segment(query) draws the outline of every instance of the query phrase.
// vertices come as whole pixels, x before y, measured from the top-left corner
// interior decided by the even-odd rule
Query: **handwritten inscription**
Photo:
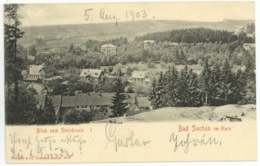
[[[144,147],[151,143],[151,141],[149,140],[139,138],[135,135],[134,130],[129,130],[125,128],[126,131],[122,132],[118,129],[118,124],[112,124],[108,123],[107,125],[106,123],[105,132],[106,140],[108,141],[106,146],[107,148],[108,144],[112,144],[114,146],[114,150],[117,152],[119,148],[124,148],[139,147]]]
[[[132,152],[140,149],[140,152],[153,149],[158,152],[159,150],[165,151],[164,147],[174,152],[183,154],[184,155],[191,152],[191,154],[202,149],[213,148],[221,148],[224,144],[224,137],[216,133],[232,131],[230,125],[224,125],[220,124],[214,125],[206,124],[187,124],[183,123],[174,125],[174,128],[155,136],[154,133],[148,130],[146,134],[136,128],[128,124],[106,123],[108,124],[99,124],[96,126],[102,126],[103,130],[94,131],[92,127],[77,127],[71,126],[51,127],[46,127],[38,126],[32,129],[33,133],[25,134],[16,130],[8,133],[7,137],[8,145],[8,157],[13,160],[40,160],[68,160],[68,161],[85,156],[93,155],[94,157],[100,154],[92,153],[94,148],[104,148],[103,150],[107,152],[113,151],[117,153],[123,153],[126,151]],[[158,131],[157,125],[154,131]],[[158,148],[158,145],[163,148],[162,149]]]
[[[116,24],[120,21],[134,21],[150,19],[155,19],[155,17],[150,15],[149,14],[146,9],[131,9],[119,10],[122,12],[118,12],[112,11],[106,8],[97,9],[91,8],[87,8],[89,9],[85,9],[83,13],[84,19],[85,21],[89,21],[93,19],[102,21],[106,21],[115,22]]]
[[[174,132],[172,133],[171,133],[169,141],[172,145],[173,143],[174,151],[175,152],[176,152],[180,149],[184,149],[183,150],[184,153],[188,153],[192,147],[201,146],[222,146],[223,142],[222,140],[213,136],[211,136],[204,134],[195,137],[190,133],[185,134],[184,136],[179,134],[177,134]]]
[[[72,152],[72,147],[77,149],[77,150],[81,155],[83,148],[83,146],[86,142],[86,140],[79,135],[74,135],[68,134],[62,137],[57,137],[48,135],[44,135],[44,136],[38,134],[34,136],[35,137],[29,136],[19,135],[14,132],[9,135],[9,137],[11,141],[11,146],[10,150],[12,159],[21,160],[37,160],[41,159],[50,160],[69,159],[73,157],[75,155],[73,151]],[[47,132],[43,130],[42,130],[41,132]]]

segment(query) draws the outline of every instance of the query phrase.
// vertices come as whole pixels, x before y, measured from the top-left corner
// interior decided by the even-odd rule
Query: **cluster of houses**
[[[100,50],[102,54],[106,56],[110,56],[117,55],[117,47],[114,45],[110,43],[106,44],[105,44],[101,46]],[[143,50],[148,50],[152,48],[155,44],[155,41],[153,40],[144,40],[142,44],[143,44]]]
[[[98,120],[108,118],[112,115],[112,111],[111,106],[113,105],[112,100],[112,99],[115,94],[113,93],[96,93],[93,92],[89,93],[82,93],[71,96],[61,96],[63,95],[47,96],[46,94],[39,95],[35,95],[38,101],[38,106],[36,106],[40,109],[44,109],[46,102],[47,97],[49,97],[51,100],[55,109],[56,119],[58,119],[63,122],[65,118],[67,114],[68,114],[72,111],[77,111],[82,112],[80,111],[92,112],[94,116],[93,115],[93,120]],[[151,110],[151,104],[147,97],[140,97],[133,93],[125,93],[125,95],[127,99],[126,101],[128,105],[128,110],[127,115],[131,115],[142,112]]]
[[[95,119],[100,119],[109,117],[112,114],[111,109],[112,103],[112,99],[115,93],[105,93],[93,92],[85,94],[75,92],[75,95],[71,96],[65,96],[59,95],[53,96],[49,96],[51,99],[55,108],[57,117],[65,116],[68,111],[73,110],[80,111],[95,112]],[[139,85],[147,87],[151,87],[152,79],[155,78],[157,73],[151,71],[141,70],[134,70],[129,73],[127,66],[118,65],[116,66],[102,66],[98,68],[90,68],[80,69],[79,76],[80,80],[85,82],[89,82],[93,84],[96,84],[102,81],[116,78],[116,71],[117,73],[119,68],[129,84],[129,85],[133,86]],[[45,66],[44,64],[37,65],[33,64],[28,66],[28,69],[21,72],[25,81],[29,82],[29,87],[35,89],[37,93],[38,107],[43,108],[44,107],[46,98],[48,95],[45,91],[46,89],[43,85],[43,83],[57,79],[63,79],[63,76],[55,76],[47,78],[44,70]],[[141,96],[134,93],[126,93],[129,110],[127,114],[131,114],[138,113],[144,111],[151,110],[151,104],[147,97]],[[115,45],[108,43],[110,44],[105,44],[100,47],[100,51],[103,55],[108,56],[112,56],[117,55],[117,48]],[[143,49],[148,50],[153,48],[155,44],[155,40],[144,40],[143,43]],[[195,73],[200,74],[202,69],[198,64],[193,66],[189,66],[189,68],[192,68]],[[246,43],[242,46],[246,49],[252,49],[255,45]],[[28,53],[27,57],[32,63],[35,58]],[[178,65],[176,70],[182,70],[185,66],[183,65]],[[172,45],[178,45],[175,43],[169,43]]]
[[[46,97],[49,97],[52,101],[55,111],[57,119],[64,120],[65,117],[71,110],[76,111],[80,111],[93,112],[94,114],[93,120],[98,120],[110,117],[112,114],[111,105],[112,107],[112,99],[115,94],[113,93],[101,93],[97,92],[85,93],[85,94],[80,92],[70,96],[57,95],[53,96],[48,96],[47,90],[43,84],[54,79],[63,79],[63,76],[54,76],[50,78],[46,78],[45,67],[44,63],[40,65],[29,65],[27,70],[22,71],[24,81],[28,82],[28,88],[33,88],[37,93],[36,97],[39,109],[44,109],[46,102]],[[79,75],[80,81],[90,82],[94,84],[97,83],[105,78],[113,78],[114,72],[113,67],[104,67],[97,69],[81,69]],[[145,111],[151,110],[151,104],[148,97],[140,96],[134,93],[125,93],[129,109],[126,115],[129,115]],[[150,80],[146,71],[133,71],[131,75],[128,79],[130,84],[143,84],[149,86]],[[122,67],[124,75],[126,73],[126,68]]]

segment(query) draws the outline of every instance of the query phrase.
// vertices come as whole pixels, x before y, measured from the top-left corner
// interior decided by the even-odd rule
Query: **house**
[[[103,76],[103,71],[100,69],[82,69],[80,75],[81,79],[84,81],[91,81],[98,82]]]
[[[104,119],[108,118],[112,115],[112,111],[111,107],[113,104],[112,100],[115,94],[116,93],[98,93],[93,92],[89,93],[81,93],[71,96],[64,96],[60,95],[48,96],[46,94],[36,95],[35,98],[37,99],[38,103],[37,107],[41,109],[44,109],[45,104],[47,96],[52,102],[52,104],[55,110],[56,119],[60,121],[64,121],[67,114],[72,112],[70,111],[81,111],[92,112],[94,115],[93,119],[96,120]],[[151,104],[147,97],[138,97],[133,93],[124,93],[126,97],[126,102],[128,105],[128,111],[125,115],[131,115],[142,112],[143,111],[150,111],[151,109]]]
[[[112,100],[115,93],[96,93],[92,92],[94,93],[80,93],[73,96],[63,96],[59,95],[51,96],[51,99],[54,107],[57,114],[58,115],[63,119],[69,111],[81,111],[94,112],[95,116],[94,119],[102,119],[110,117],[112,114],[111,106],[113,105]],[[135,95],[132,93],[125,93],[127,100],[129,110],[134,110],[136,106],[136,102]]]
[[[101,46],[101,52],[106,56],[112,56],[117,54],[117,47],[115,45],[108,43],[110,44],[105,44]]]
[[[137,84],[150,85],[151,80],[148,78],[148,72],[144,71],[133,71],[131,76],[129,80],[129,82],[133,84]]]
[[[30,65],[29,68],[29,72],[26,78],[26,80],[31,81],[35,81],[42,80],[44,78],[45,74],[44,69],[43,71],[44,65]]]
[[[155,41],[153,40],[144,40],[143,43],[143,48],[144,50],[148,50],[153,47],[153,46],[155,43]]]

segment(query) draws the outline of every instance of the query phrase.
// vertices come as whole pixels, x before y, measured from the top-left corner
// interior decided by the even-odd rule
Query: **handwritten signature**
[[[180,137],[180,135],[176,134],[173,132],[170,136],[169,142],[173,144],[174,146],[174,152],[178,151],[179,149],[183,148],[184,153],[188,153],[192,147],[201,146],[222,146],[223,142],[222,140],[217,138],[213,136],[208,136],[205,134],[201,135],[198,137],[193,137],[191,133],[188,133],[184,136],[186,137]]]
[[[144,147],[151,143],[151,140],[147,140],[141,139],[136,137],[134,131],[132,130],[126,130],[128,131],[124,134],[121,133],[118,128],[118,124],[107,123],[105,129],[105,135],[107,142],[106,146],[107,148],[108,144],[113,144],[114,148],[115,151],[117,152],[120,147],[128,148],[129,147]]]
[[[81,153],[83,146],[86,142],[87,141],[80,136],[78,135],[67,135],[64,137],[58,138],[60,137],[48,136],[41,137],[37,135],[37,136],[34,137],[26,136],[18,136],[15,132],[11,134],[10,135],[11,146],[10,150],[12,159],[23,160],[45,159],[69,159],[73,157],[75,153],[68,149],[64,148],[65,147],[71,147],[71,146],[78,147],[78,151]],[[63,146],[64,144],[69,145],[69,146]]]

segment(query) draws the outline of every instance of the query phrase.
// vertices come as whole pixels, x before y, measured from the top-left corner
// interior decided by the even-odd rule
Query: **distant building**
[[[244,49],[247,50],[251,50],[255,49],[255,43],[244,43],[243,46]]]
[[[144,71],[133,71],[131,76],[129,80],[129,82],[135,84],[139,84],[150,85],[150,81],[151,82],[149,78],[148,77],[148,72]]]
[[[143,48],[144,50],[148,50],[153,47],[153,46],[155,43],[155,41],[153,40],[144,40],[143,43]]]
[[[103,71],[100,69],[82,69],[80,75],[81,79],[85,81],[95,81],[95,82],[100,80],[103,76]]]
[[[44,69],[43,71],[44,66],[42,65],[30,65],[29,68],[29,72],[26,78],[26,80],[31,81],[35,81],[42,80],[44,78],[45,74]]]
[[[171,42],[170,41],[169,46],[179,46],[179,43],[175,42]]]
[[[76,94],[73,96],[65,96],[59,95],[49,96],[55,109],[56,117],[57,115],[56,119],[59,119],[63,121],[65,116],[72,111],[83,111],[90,112],[94,113],[94,120],[98,120],[108,118],[112,115],[112,111],[111,107],[113,104],[112,100],[115,94],[116,93],[96,93],[92,92],[90,93],[82,93]],[[127,115],[131,115],[145,111],[149,111],[152,110],[151,104],[147,97],[139,97],[137,96],[133,93],[124,93],[126,97],[126,101],[128,109]],[[45,105],[47,95],[45,94],[41,95],[37,95],[35,96],[37,100],[38,104],[37,107],[43,109]]]
[[[106,56],[112,56],[117,54],[117,47],[115,45],[111,44],[105,44],[101,46],[101,52]]]

